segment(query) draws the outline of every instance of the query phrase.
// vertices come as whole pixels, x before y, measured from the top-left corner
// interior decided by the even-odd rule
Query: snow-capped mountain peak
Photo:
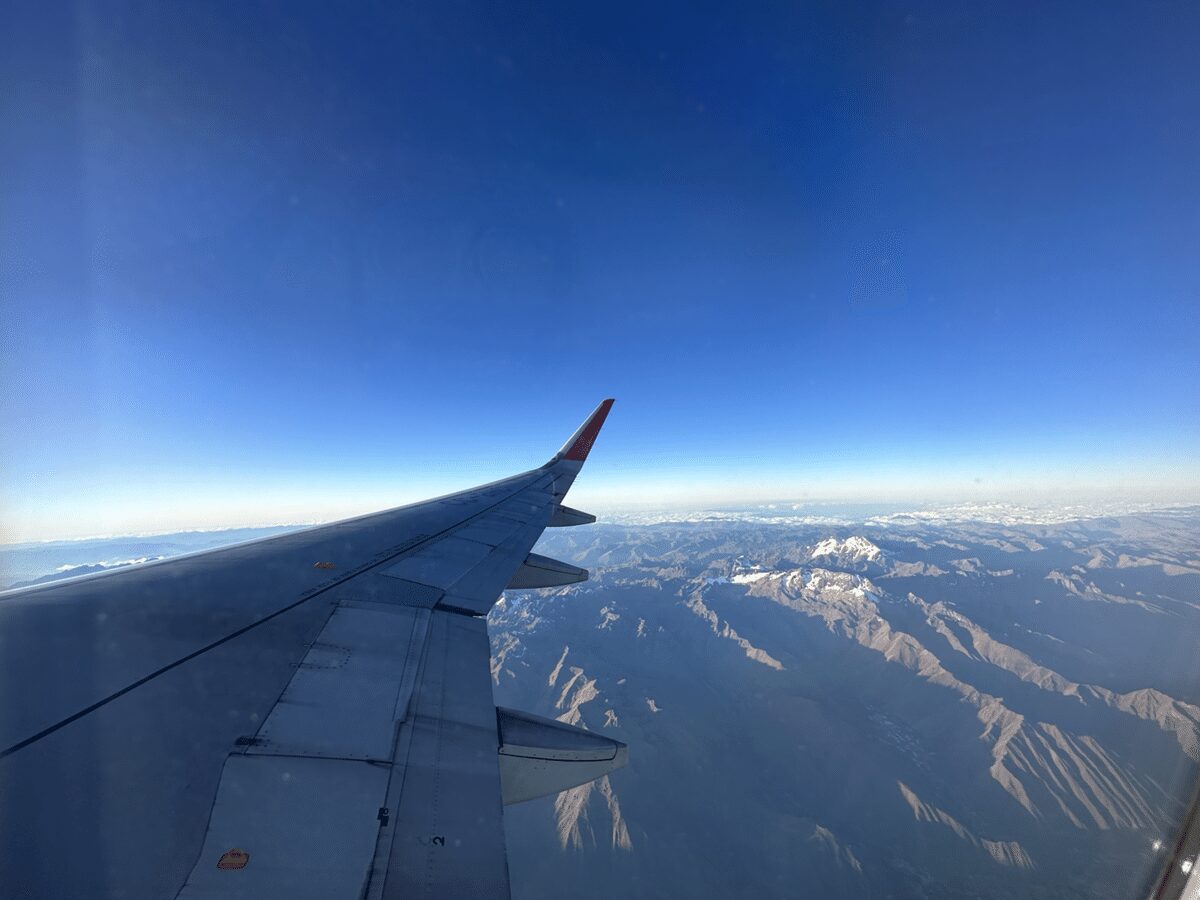
[[[827,538],[818,543],[810,553],[810,559],[816,559],[822,557],[833,557],[843,561],[851,561],[856,562],[865,561],[878,562],[882,558],[883,550],[864,537],[855,535],[841,540],[832,537]]]

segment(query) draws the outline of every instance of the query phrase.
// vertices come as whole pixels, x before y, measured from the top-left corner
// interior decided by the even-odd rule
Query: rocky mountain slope
[[[1154,866],[1153,841],[1171,835],[1199,760],[1200,684],[1194,649],[1200,636],[1200,573],[1196,569],[1200,517],[1175,514],[1041,524],[914,519],[824,525],[772,515],[770,522],[748,518],[556,530],[538,550],[592,569],[592,581],[555,592],[512,592],[490,617],[497,701],[613,734],[631,745],[630,765],[605,780],[506,811],[515,897],[581,896],[1081,897],[1129,895]]]

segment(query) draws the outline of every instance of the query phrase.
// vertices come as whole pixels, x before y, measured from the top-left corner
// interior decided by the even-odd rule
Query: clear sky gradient
[[[1044,499],[1066,493],[1199,500],[1200,194],[1200,5],[1178,4],[732,4],[88,4],[17,5],[5,13],[0,154],[1,540],[326,519],[460,488],[542,463],[603,396],[619,399],[572,501],[607,507],[794,498],[876,500]]]

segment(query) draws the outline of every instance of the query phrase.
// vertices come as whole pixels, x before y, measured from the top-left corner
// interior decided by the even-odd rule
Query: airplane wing
[[[517,476],[431,501],[258,541],[0,595],[0,894],[7,897],[364,898],[509,895],[501,807],[587,782],[625,764],[625,745],[597,734],[494,705],[485,615],[504,589],[550,587],[586,579],[587,571],[529,552],[545,527],[586,524],[595,518],[562,505],[613,403],[606,399],[548,464]]]

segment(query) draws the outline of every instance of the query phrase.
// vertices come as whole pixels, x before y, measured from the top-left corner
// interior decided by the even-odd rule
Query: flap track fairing
[[[506,708],[497,708],[500,741],[499,754],[503,804],[507,805],[557,793],[599,778],[625,765],[628,758],[628,745],[608,737],[557,721]]]

